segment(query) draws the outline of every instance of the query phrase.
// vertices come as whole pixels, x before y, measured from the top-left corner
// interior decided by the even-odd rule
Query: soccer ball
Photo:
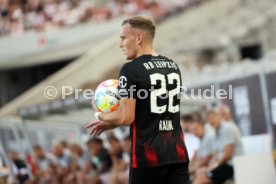
[[[95,102],[98,109],[103,112],[110,112],[115,111],[119,107],[118,88],[118,80],[114,79],[108,79],[110,80],[103,81],[97,88],[95,92]]]

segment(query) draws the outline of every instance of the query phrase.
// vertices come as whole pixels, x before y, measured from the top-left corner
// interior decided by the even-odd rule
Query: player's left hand
[[[103,132],[107,130],[109,130],[113,129],[117,127],[116,125],[112,125],[106,122],[97,120],[98,121],[94,121],[90,123],[87,125],[86,126],[87,129],[91,129],[89,133],[90,135],[94,136],[98,136]]]

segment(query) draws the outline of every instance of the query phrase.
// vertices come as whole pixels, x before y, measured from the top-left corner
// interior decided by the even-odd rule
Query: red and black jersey
[[[135,120],[131,126],[132,145],[131,162],[132,168],[151,167],[176,163],[184,163],[189,161],[188,156],[183,137],[183,132],[180,126],[180,94],[182,81],[181,78],[181,73],[176,63],[173,61],[163,56],[143,55],[136,59],[123,65],[119,78],[119,94],[120,98],[132,98],[136,99],[136,109]]]

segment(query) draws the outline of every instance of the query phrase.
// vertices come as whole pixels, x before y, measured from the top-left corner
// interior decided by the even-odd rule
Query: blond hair
[[[130,18],[126,19],[122,22],[122,26],[126,24],[129,24],[131,27],[140,29],[147,32],[151,39],[153,39],[155,35],[155,25],[154,23],[150,18],[142,16],[137,16]]]

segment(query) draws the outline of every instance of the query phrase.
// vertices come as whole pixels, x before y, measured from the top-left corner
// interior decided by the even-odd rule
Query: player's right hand
[[[104,131],[113,129],[117,127],[116,125],[112,125],[106,122],[97,120],[98,121],[94,121],[90,123],[87,125],[86,126],[87,129],[91,129],[89,133],[90,135],[95,136],[100,136],[103,131],[104,133]]]

